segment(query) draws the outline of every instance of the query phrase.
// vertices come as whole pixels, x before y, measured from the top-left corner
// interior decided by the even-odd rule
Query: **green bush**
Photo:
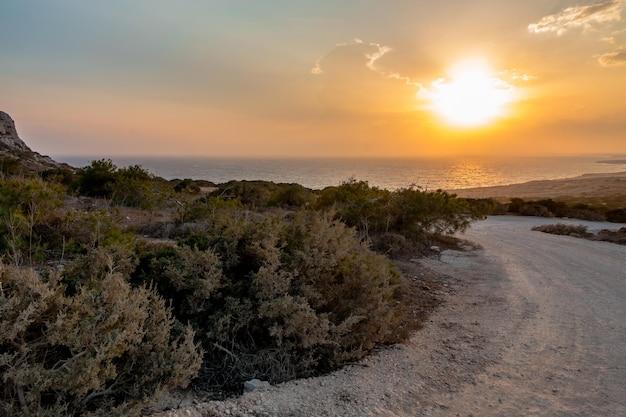
[[[237,199],[245,206],[252,209],[260,209],[272,207],[295,208],[304,208],[315,200],[315,196],[312,190],[297,184],[275,183],[268,181],[233,181],[235,180],[219,185],[217,190],[212,193],[213,196],[228,199]]]
[[[41,178],[47,181],[59,183],[65,186],[71,186],[74,182],[76,177],[75,170],[70,168],[63,167],[59,168],[49,169],[41,172]]]
[[[188,328],[175,337],[171,334],[174,321],[163,300],[153,290],[143,287],[132,289],[120,274],[108,273],[101,279],[93,279],[83,283],[73,295],[67,295],[58,275],[53,274],[41,275],[31,269],[21,269],[0,265],[0,374],[0,416],[138,416],[141,406],[163,390],[178,386],[183,387],[196,374],[202,356],[193,342],[193,332]]]
[[[0,157],[0,174],[8,176],[15,175],[20,172],[20,161],[18,158],[8,157]]]
[[[58,210],[63,204],[64,188],[58,184],[49,183],[36,179],[12,178],[0,182],[0,251],[7,255],[14,264],[18,265],[25,261],[29,263],[42,262],[45,258],[45,253],[48,243],[45,239],[59,215]]]
[[[78,192],[82,195],[94,197],[101,197],[110,198],[113,192],[112,187],[115,181],[117,168],[110,159],[93,160],[90,165],[79,170],[75,185]]]
[[[334,208],[338,218],[347,224],[356,228],[366,237],[378,236],[390,234],[399,234],[413,241],[426,241],[431,234],[450,234],[466,229],[471,220],[484,217],[485,213],[482,209],[470,206],[467,201],[441,190],[431,192],[423,191],[416,187],[400,189],[393,192],[369,186],[367,182],[351,180],[338,187],[330,187],[323,190],[314,206],[318,209]]]
[[[584,203],[577,203],[570,206],[566,202],[560,201],[555,201],[551,199],[546,199],[534,201],[525,201],[519,198],[513,198],[508,206],[508,212],[525,216],[552,217],[567,217],[593,221],[601,221],[605,219],[604,209],[600,208]]]
[[[236,212],[229,216],[217,216],[200,231],[182,240],[179,248],[168,247],[154,248],[143,252],[133,278],[136,283],[151,282],[172,300],[172,306],[179,320],[193,325],[207,353],[201,376],[202,383],[215,387],[239,389],[242,381],[256,377],[276,382],[326,371],[348,361],[360,358],[377,344],[397,342],[408,336],[401,329],[400,323],[404,318],[397,308],[395,297],[402,279],[387,259],[370,251],[366,243],[360,241],[354,230],[328,216],[313,212],[301,212],[292,215],[276,214],[252,217],[239,216]]]

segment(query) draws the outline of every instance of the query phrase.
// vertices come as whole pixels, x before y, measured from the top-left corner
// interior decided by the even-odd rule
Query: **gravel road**
[[[551,219],[499,216],[475,223],[464,238],[484,248],[470,251],[444,251],[438,259],[420,260],[415,273],[425,266],[441,275],[442,296],[445,301],[420,331],[406,344],[383,349],[361,362],[323,377],[298,380],[257,391],[229,401],[202,403],[188,408],[160,413],[158,417],[189,416],[447,416],[626,416],[626,246],[530,231],[532,226],[557,222]],[[617,229],[621,225],[558,220],[559,223],[586,224],[591,232],[604,228]]]
[[[502,317],[494,317],[500,324],[500,334],[492,342],[501,345],[501,358],[481,375],[477,384],[462,387],[451,399],[448,411],[461,415],[626,416],[626,285],[626,246],[551,235],[530,231],[533,225],[555,223],[555,219],[496,217],[474,225],[466,238],[483,246],[486,257],[502,266],[506,275],[508,313]],[[592,232],[604,228],[617,229],[616,224],[559,220],[560,223],[585,224]]]

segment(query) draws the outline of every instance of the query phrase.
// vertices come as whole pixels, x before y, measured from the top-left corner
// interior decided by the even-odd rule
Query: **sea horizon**
[[[624,155],[603,155],[569,156],[484,157],[480,156],[407,158],[369,158],[354,157],[310,158],[304,157],[284,158],[224,157],[102,156],[58,156],[53,159],[78,168],[87,166],[94,160],[109,159],[119,168],[138,164],[154,175],[168,180],[185,178],[210,181],[217,184],[235,180],[262,180],[280,183],[297,183],[311,189],[322,189],[329,186],[335,186],[350,180],[367,181],[370,185],[391,190],[415,186],[428,190],[444,189],[449,190],[521,183],[536,180],[549,180],[576,177],[584,174],[601,173],[614,173],[626,171]]]

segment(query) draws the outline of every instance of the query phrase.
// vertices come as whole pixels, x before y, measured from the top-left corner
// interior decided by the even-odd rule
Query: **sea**
[[[233,180],[264,180],[279,183],[297,183],[312,189],[322,189],[329,186],[336,186],[350,180],[367,181],[370,185],[391,190],[410,187],[419,187],[424,190],[448,190],[509,184],[540,180],[570,178],[589,173],[613,173],[626,171],[626,156],[593,156],[521,157],[388,158],[222,158],[200,157],[150,157],[132,156],[114,157],[92,156],[60,156],[53,159],[78,167],[88,166],[93,160],[110,159],[119,168],[138,164],[154,175],[168,179],[202,179],[218,184]]]

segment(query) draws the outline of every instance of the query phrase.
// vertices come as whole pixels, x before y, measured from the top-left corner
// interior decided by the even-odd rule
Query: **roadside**
[[[359,363],[322,377],[292,381],[226,401],[203,403],[189,408],[161,413],[154,416],[369,416],[508,415],[626,415],[626,367],[626,349],[622,342],[626,336],[626,286],[626,247],[603,242],[594,242],[530,231],[531,227],[548,219],[502,217],[476,223],[465,238],[484,246],[483,250],[462,251],[444,250],[439,259],[420,260],[419,272],[424,266],[438,274],[444,302],[431,316],[423,329],[415,334],[408,343],[383,349]]]

